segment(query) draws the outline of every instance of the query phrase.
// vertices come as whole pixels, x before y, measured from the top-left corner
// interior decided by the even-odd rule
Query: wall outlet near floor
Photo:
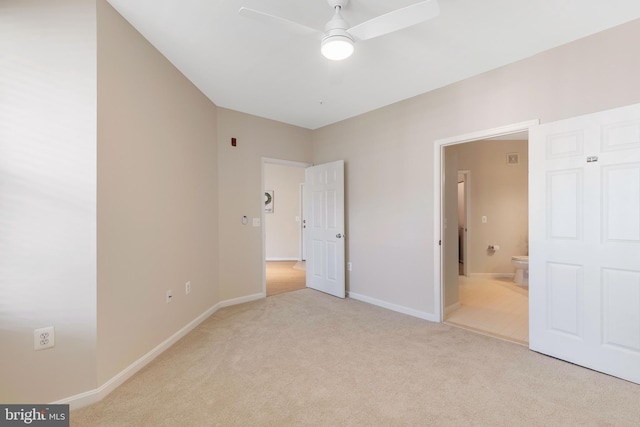
[[[54,347],[55,343],[55,339],[54,326],[40,328],[34,330],[34,350],[41,350],[49,348]]]
[[[352,262],[347,262],[347,269],[348,271],[352,271]]]
[[[186,295],[190,294],[191,290],[191,285],[190,281],[187,281],[185,284],[185,293]]]
[[[166,304],[171,303],[172,299],[172,292],[171,290],[167,290],[166,295]]]

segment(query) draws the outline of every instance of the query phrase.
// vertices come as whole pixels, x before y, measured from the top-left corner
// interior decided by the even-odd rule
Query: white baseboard
[[[253,301],[267,297],[265,292],[260,292],[262,293],[258,293],[246,296],[222,301],[216,304],[217,309],[231,306]]]
[[[460,303],[458,302],[455,303],[450,305],[444,308],[444,316],[445,318],[451,313],[455,311],[460,308]]]
[[[495,278],[493,279],[506,278],[513,278],[515,277],[515,273],[471,273],[470,272],[469,277],[474,278],[486,278],[490,279]]]
[[[387,302],[363,295],[351,292],[349,292],[347,297],[381,307],[394,311],[405,314],[415,317],[434,322],[440,322],[440,319],[436,317],[433,313],[429,313],[417,310],[403,306]]]
[[[267,262],[272,261],[299,261],[299,257],[267,257],[266,260]]]
[[[259,293],[243,297],[222,301],[214,305],[160,344],[113,377],[98,388],[54,402],[50,404],[66,404],[70,405],[70,409],[77,409],[100,401],[140,370],[161,354],[179,340],[190,332],[201,323],[221,308],[244,303],[260,299],[265,297],[265,293]]]

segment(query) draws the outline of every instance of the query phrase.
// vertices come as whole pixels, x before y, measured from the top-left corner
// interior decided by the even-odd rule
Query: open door
[[[640,384],[640,104],[542,125],[531,129],[529,149],[530,169],[530,286],[530,349]]]
[[[315,166],[307,168],[305,174],[304,197],[304,226],[306,250],[306,286],[341,298],[345,298],[345,244],[344,221],[344,161],[339,161]]]

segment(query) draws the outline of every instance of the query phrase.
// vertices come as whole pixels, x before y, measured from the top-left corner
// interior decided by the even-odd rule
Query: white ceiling
[[[280,16],[322,30],[332,14],[326,0],[109,0],[107,1],[208,97],[219,106],[311,129],[315,129],[464,79],[640,17],[640,0],[439,0],[441,14],[437,18],[392,34],[356,43],[356,50],[352,57],[342,62],[331,62],[321,56],[317,39],[290,34],[278,28],[240,16],[237,9],[244,6]],[[349,24],[354,25],[398,8],[415,3],[419,0],[351,0],[342,14]]]

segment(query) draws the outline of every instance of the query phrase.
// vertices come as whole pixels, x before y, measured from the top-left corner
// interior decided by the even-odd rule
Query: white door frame
[[[275,164],[294,167],[306,168],[313,165],[308,163],[285,160],[265,157],[261,157],[261,191],[259,196],[259,200],[263,200],[265,189],[265,164]],[[266,227],[264,207],[261,203],[261,216],[262,232],[261,236],[262,242],[262,294],[266,297]],[[302,234],[301,229],[300,232]],[[301,220],[302,222],[302,215]]]
[[[300,220],[299,225],[299,250],[298,261],[302,262],[306,260],[305,240],[304,235],[304,187],[305,185],[304,182],[299,184],[299,216]]]
[[[457,136],[436,140],[434,144],[434,257],[434,317],[441,322],[443,321],[443,280],[442,273],[443,261],[442,252],[443,226],[442,221],[443,211],[443,193],[442,189],[443,181],[443,163],[444,157],[442,153],[445,146],[452,145],[495,137],[529,130],[530,128],[539,124],[539,119],[527,121],[490,129],[479,131]]]

